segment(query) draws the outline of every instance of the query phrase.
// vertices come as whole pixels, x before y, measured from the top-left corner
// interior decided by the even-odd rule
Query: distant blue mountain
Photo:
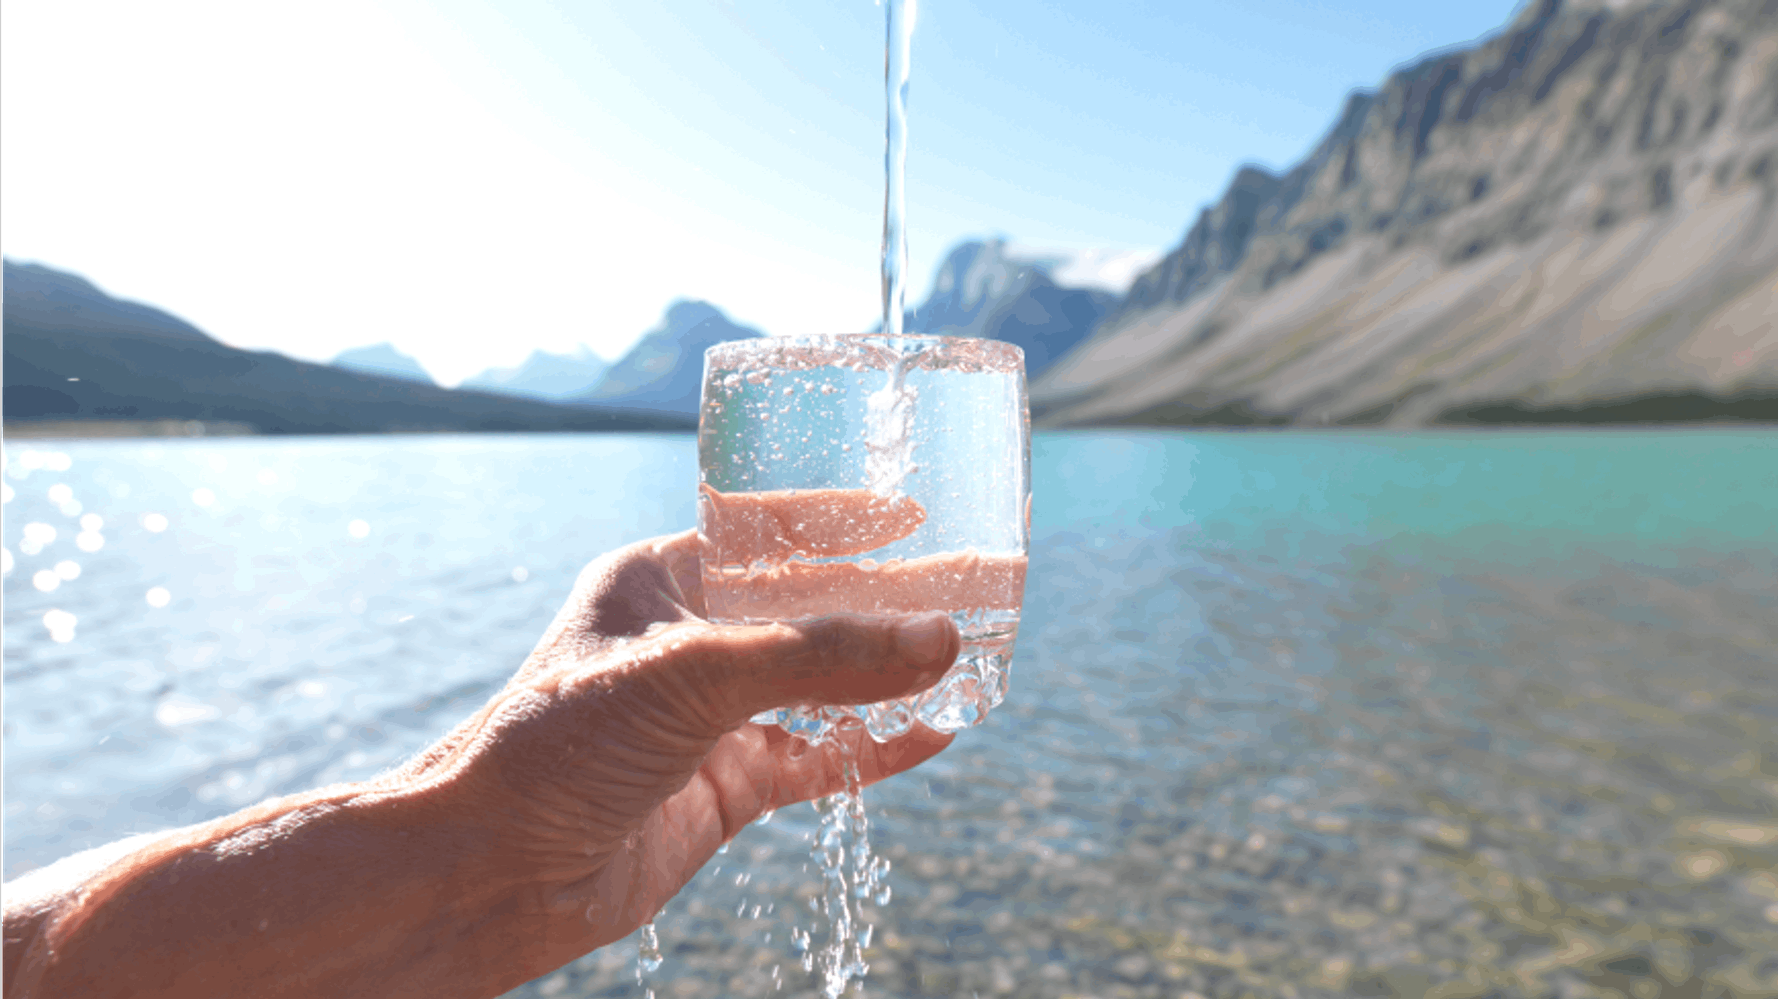
[[[1001,239],[962,242],[949,253],[937,273],[929,298],[908,315],[906,330],[931,335],[987,337],[1015,344],[1024,350],[1028,376],[1035,377],[1088,335],[1102,316],[1119,300],[1115,294],[1099,288],[1076,288],[1060,286],[1051,274],[1069,261],[1063,257],[1036,259],[1012,256]]]
[[[669,307],[661,325],[650,331],[622,358],[612,365],[596,387],[573,400],[581,403],[641,412],[696,417],[700,399],[704,350],[718,343],[762,336],[759,331],[732,323],[720,310],[703,301],[680,300]]]
[[[374,374],[429,385],[436,384],[415,358],[397,351],[392,344],[386,342],[379,344],[347,350],[338,355],[331,363],[335,367],[367,374]]]
[[[576,352],[568,354],[554,354],[536,349],[522,364],[515,367],[489,369],[464,381],[459,387],[511,395],[558,401],[567,400],[591,391],[610,368],[610,364],[582,344]]]
[[[299,361],[271,352],[247,351],[224,345],[177,317],[147,305],[114,299],[79,276],[42,266],[4,261],[3,401],[5,421],[208,421],[247,424],[264,433],[332,433],[410,431],[688,430],[696,425],[690,416],[629,412],[443,389],[430,384]]]

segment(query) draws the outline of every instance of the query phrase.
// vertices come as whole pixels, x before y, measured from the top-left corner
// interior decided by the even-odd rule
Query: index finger
[[[854,556],[867,553],[913,534],[927,518],[923,505],[905,496],[885,497],[866,489],[819,489],[721,493],[707,485],[700,485],[700,503],[704,540],[713,558],[720,563],[747,565],[760,560],[779,561],[794,556],[814,558]]]

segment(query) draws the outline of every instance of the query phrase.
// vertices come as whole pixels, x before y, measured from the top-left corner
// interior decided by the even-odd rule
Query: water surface
[[[893,902],[877,913],[869,992],[897,996],[1540,995],[1758,995],[1778,991],[1778,706],[1778,447],[1765,431],[1488,434],[1072,433],[1037,437],[1031,583],[1009,701],[933,763],[868,791],[877,849],[895,860]],[[584,561],[621,542],[692,525],[695,454],[689,437],[435,437],[77,443],[8,448],[5,779],[7,877],[90,844],[224,813],[265,796],[368,775],[405,758],[478,705],[524,657]],[[788,944],[820,882],[804,865],[815,813],[800,806],[746,831],[662,917],[662,996],[811,994]],[[609,948],[520,990],[523,995],[636,995],[632,950]],[[19,543],[28,523],[54,526],[57,538],[29,556]],[[41,593],[32,577],[67,560],[80,575]],[[97,512],[103,548],[81,551],[78,518]],[[72,640],[59,642],[42,621],[51,609],[74,615]]]

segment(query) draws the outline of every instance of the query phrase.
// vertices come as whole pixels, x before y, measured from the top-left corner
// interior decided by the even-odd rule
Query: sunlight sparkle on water
[[[43,452],[27,449],[20,454],[16,464],[9,460],[7,464],[7,474],[14,478],[21,479],[26,477],[31,471],[40,469],[57,472],[67,471],[72,465],[72,460],[68,455],[58,452]]]
[[[52,640],[58,643],[66,643],[73,640],[77,621],[76,616],[68,612],[58,609],[51,609],[43,614],[41,621],[50,632]]]
[[[161,514],[152,512],[143,515],[141,519],[141,525],[151,533],[159,533],[166,530],[169,525],[168,518]]]
[[[145,595],[145,600],[152,608],[165,608],[170,602],[172,596],[166,588],[157,586],[149,589]]]
[[[19,546],[20,553],[27,556],[33,556],[41,552],[43,548],[55,541],[58,533],[53,526],[39,522],[33,522],[25,525],[22,531],[22,539]]]
[[[355,539],[362,539],[367,538],[371,530],[371,526],[367,521],[360,519],[353,519],[347,526],[347,531],[350,536]]]

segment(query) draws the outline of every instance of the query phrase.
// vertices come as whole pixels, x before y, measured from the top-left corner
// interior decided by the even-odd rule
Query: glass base
[[[1009,685],[1009,671],[1019,616],[1014,611],[979,611],[953,615],[964,640],[956,662],[941,681],[917,695],[867,705],[782,708],[760,713],[751,720],[760,724],[774,724],[817,745],[841,728],[860,723],[873,739],[881,744],[908,733],[916,720],[939,732],[952,733],[980,723],[992,708],[1002,703]]]

